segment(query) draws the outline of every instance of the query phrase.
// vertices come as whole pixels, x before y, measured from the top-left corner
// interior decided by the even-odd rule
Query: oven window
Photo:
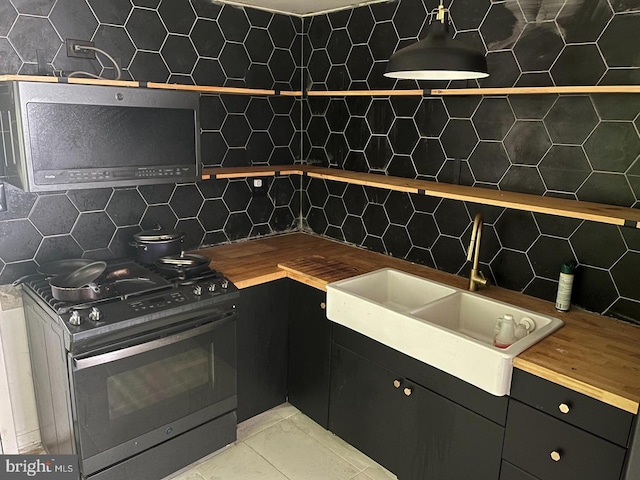
[[[210,351],[200,348],[193,349],[117,374],[107,377],[108,408],[110,421],[121,417],[146,408],[212,382],[214,367],[213,343]]]

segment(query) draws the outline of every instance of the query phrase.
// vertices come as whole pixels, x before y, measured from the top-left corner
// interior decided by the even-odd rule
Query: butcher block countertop
[[[556,311],[553,303],[494,286],[477,292],[482,295],[559,318],[565,322],[562,328],[516,357],[513,366],[637,415],[640,402],[640,327],[610,318],[574,309],[565,313]],[[383,268],[394,268],[464,289],[468,285],[465,278],[317,236],[301,233],[292,233],[202,249],[197,252],[211,259],[210,267],[223,272],[239,289],[286,277],[291,278],[323,290],[328,283]]]

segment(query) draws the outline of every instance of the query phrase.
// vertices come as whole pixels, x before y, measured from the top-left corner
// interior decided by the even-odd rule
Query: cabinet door
[[[400,376],[341,346],[334,343],[332,349],[331,389],[330,402],[330,430],[337,435],[397,475],[400,480],[407,478],[408,445],[414,443],[410,433],[403,430],[402,420],[405,416],[403,409],[404,397],[394,386],[394,381],[401,381]]]
[[[290,287],[289,359],[288,378],[288,401],[295,406],[321,426],[328,428],[329,391],[330,383],[330,352],[331,348],[330,327],[330,322],[326,317],[325,303],[327,294],[322,291],[292,280]]]
[[[289,302],[288,287],[288,279],[274,281],[240,290],[240,296],[237,329],[237,367],[238,403],[237,414],[239,423],[265,411],[286,401],[287,381],[287,345]]]
[[[409,446],[409,463],[410,473],[407,478],[419,480],[497,479],[499,477],[504,429],[499,425],[425,388],[407,381],[401,388],[403,396],[409,394],[403,403],[403,413],[409,417],[402,421],[407,437],[415,437],[415,443]]]

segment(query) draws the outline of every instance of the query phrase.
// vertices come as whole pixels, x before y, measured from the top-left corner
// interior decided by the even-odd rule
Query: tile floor
[[[236,444],[200,460],[164,480],[245,480],[249,479],[276,480],[396,480],[395,476],[356,449],[315,423],[290,404],[284,404],[240,424],[238,428],[238,438]]]

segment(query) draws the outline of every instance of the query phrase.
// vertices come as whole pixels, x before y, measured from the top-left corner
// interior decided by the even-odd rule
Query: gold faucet
[[[479,286],[487,286],[488,282],[483,273],[479,269],[479,256],[483,219],[481,214],[477,213],[474,218],[473,226],[469,248],[467,254],[467,261],[471,261],[473,259],[472,269],[469,278],[469,291],[476,291]]]

